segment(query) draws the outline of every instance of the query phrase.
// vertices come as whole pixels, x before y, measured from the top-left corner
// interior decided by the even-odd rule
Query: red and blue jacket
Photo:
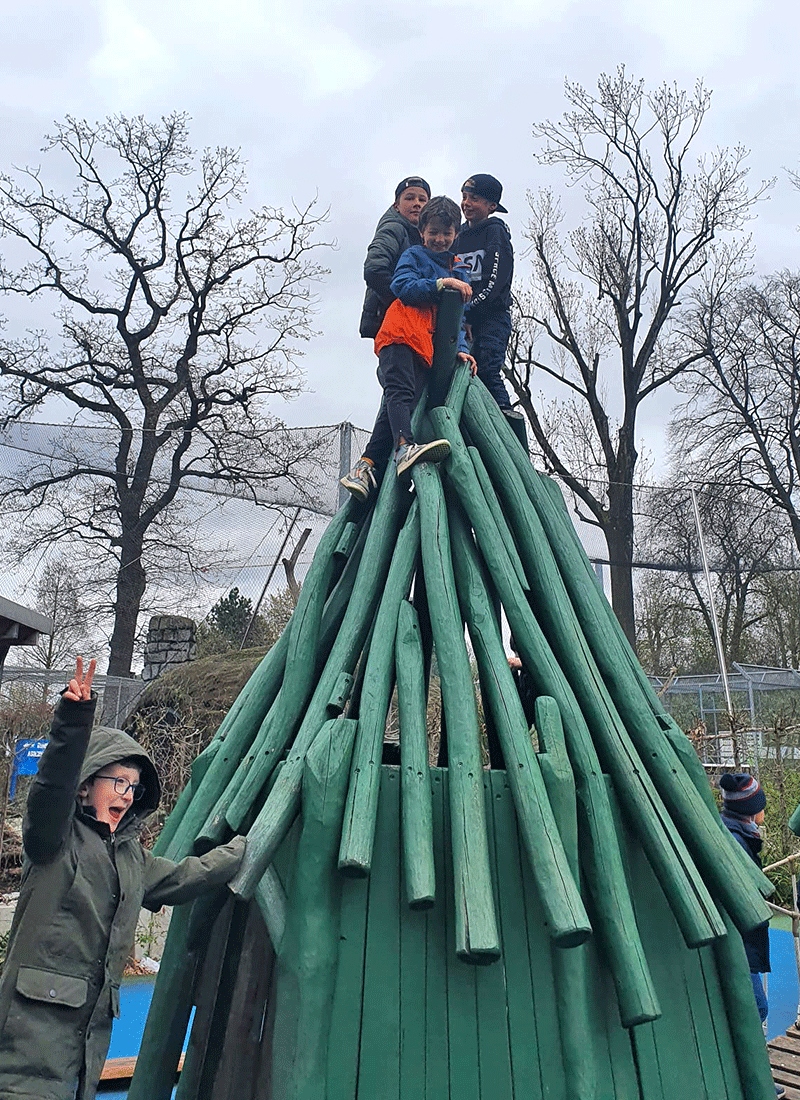
[[[437,279],[454,277],[469,283],[469,273],[458,257],[448,252],[434,253],[422,245],[409,248],[400,256],[390,287],[397,299],[389,306],[375,341],[376,355],[383,347],[393,344],[403,344],[410,347],[430,366],[433,358],[433,335],[435,330],[437,306],[440,292],[437,288]],[[463,321],[457,351],[468,353]]]

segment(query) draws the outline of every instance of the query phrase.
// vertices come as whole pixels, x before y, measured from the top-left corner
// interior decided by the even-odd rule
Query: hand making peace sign
[[[85,679],[83,673],[83,661],[82,657],[76,657],[76,674],[70,681],[64,694],[65,698],[75,701],[88,701],[91,697],[91,686],[96,664],[95,659],[91,659]]]

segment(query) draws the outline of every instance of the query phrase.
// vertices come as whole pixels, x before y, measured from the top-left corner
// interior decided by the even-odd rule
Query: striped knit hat
[[[742,773],[724,773],[719,780],[719,785],[722,791],[723,805],[724,811],[746,817],[753,817],[764,809],[766,805],[766,797],[763,790],[755,777]]]

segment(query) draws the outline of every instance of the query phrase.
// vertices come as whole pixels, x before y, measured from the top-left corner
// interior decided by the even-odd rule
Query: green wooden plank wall
[[[328,1100],[570,1100],[569,1067],[563,1065],[551,958],[553,950],[538,896],[517,829],[510,787],[503,771],[483,772],[493,885],[500,924],[502,959],[487,967],[475,967],[456,958],[446,769],[431,769],[437,900],[432,910],[411,910],[406,903],[401,847],[399,767],[382,766],[373,870],[369,879],[346,879],[343,884],[339,962],[330,1042]],[[589,1035],[597,1066],[597,1100],[743,1100],[713,952],[687,949],[663,893],[638,843],[627,835],[624,850],[640,931],[663,1013],[662,1019],[627,1030],[620,1023],[614,984],[603,962],[602,945],[592,939],[588,947],[591,990]]]

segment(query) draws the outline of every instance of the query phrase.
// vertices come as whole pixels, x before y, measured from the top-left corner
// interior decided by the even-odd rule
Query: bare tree
[[[52,323],[24,334],[8,325],[0,343],[4,423],[48,415],[69,424],[54,454],[21,471],[2,501],[25,516],[25,550],[80,537],[93,559],[112,559],[114,624],[108,673],[130,674],[136,626],[150,571],[191,569],[198,551],[182,491],[189,486],[227,483],[253,492],[281,478],[301,488],[316,441],[288,431],[269,409],[270,398],[293,396],[302,386],[296,357],[311,334],[312,283],[324,273],[314,258],[314,232],[323,218],[311,205],[287,213],[271,207],[242,211],[247,181],[238,151],[217,147],[195,157],[188,144],[187,117],[177,113],[154,122],[117,115],[95,125],[68,117],[46,141],[45,152],[67,155],[78,181],[71,195],[48,189],[38,168],[0,177],[0,230],[8,243],[0,272],[0,289],[7,294],[52,301]],[[183,184],[184,200],[173,197]]]
[[[787,521],[796,547],[800,550],[800,298],[800,274],[784,271],[756,282],[745,282],[735,265],[705,280],[694,296],[694,307],[685,322],[685,345],[697,358],[692,370],[682,379],[681,387],[688,396],[672,428],[678,446],[701,461],[708,476],[723,482],[737,481],[762,495],[773,509]]]
[[[640,405],[694,362],[699,351],[679,351],[671,321],[688,289],[712,256],[712,243],[719,234],[740,229],[765,187],[751,193],[746,184],[745,149],[718,150],[694,162],[693,147],[710,103],[710,92],[699,82],[690,93],[666,84],[649,93],[622,68],[599,79],[597,95],[567,81],[565,90],[570,109],[559,121],[536,124],[533,134],[543,142],[540,163],[562,167],[568,183],[580,186],[586,210],[577,229],[562,233],[563,210],[550,189],[528,196],[532,213],[527,230],[534,270],[531,292],[520,299],[521,314],[509,356],[509,376],[548,467],[567,484],[587,511],[584,518],[601,526],[610,551],[612,604],[629,639],[634,642],[632,573],[633,541],[633,480],[637,462],[636,420]],[[564,396],[546,418],[533,402],[532,383],[535,369],[562,387]],[[580,430],[552,434],[553,423],[566,420]],[[600,478],[601,488],[590,485],[591,478]]]
[[[703,486],[696,494],[713,581],[713,594],[726,663],[757,658],[757,629],[767,614],[762,594],[763,579],[782,561],[785,539],[780,526],[775,524],[773,511],[761,497],[736,486]],[[678,602],[705,633],[704,642],[698,646],[705,659],[715,663],[712,613],[709,595],[703,573],[697,532],[690,494],[677,480],[665,492],[652,494],[652,504],[645,528],[648,558],[668,566],[673,605]]]
[[[49,635],[40,637],[29,658],[37,665],[45,669],[64,669],[74,662],[75,655],[94,655],[96,638],[90,608],[81,589],[82,574],[64,555],[49,562],[39,576],[36,588],[35,607],[52,620],[53,630]]]

